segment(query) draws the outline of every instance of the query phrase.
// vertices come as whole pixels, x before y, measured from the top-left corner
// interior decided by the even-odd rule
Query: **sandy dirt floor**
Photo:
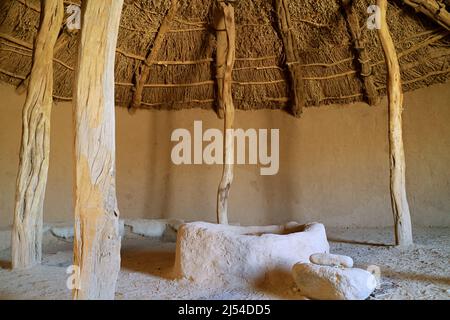
[[[356,267],[366,268],[371,265],[378,266],[381,275],[379,288],[368,299],[441,299],[450,300],[450,228],[429,228],[415,229],[415,244],[412,248],[400,250],[389,245],[393,238],[391,229],[329,229],[327,231],[332,253],[350,255],[354,259]],[[293,281],[288,287],[259,284],[244,286],[230,285],[224,288],[212,288],[196,286],[186,280],[171,280],[171,271],[175,256],[175,243],[141,237],[128,232],[122,242],[122,265],[117,286],[116,299],[304,299],[297,292]],[[12,271],[10,267],[10,249],[0,250],[0,299],[70,299],[71,293],[66,286],[69,275],[65,271],[72,263],[72,242],[58,239],[47,233],[44,240],[44,253],[42,265],[23,271]]]

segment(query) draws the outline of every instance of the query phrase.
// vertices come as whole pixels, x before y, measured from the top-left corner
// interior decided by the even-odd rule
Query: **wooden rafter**
[[[226,58],[228,43],[227,31],[226,29],[225,22],[224,13],[219,1],[218,2],[218,7],[215,13],[214,19],[215,17],[214,25],[216,33],[216,48],[215,60],[217,91],[217,96],[218,96],[216,108],[217,114],[221,120],[224,118],[225,107],[223,97],[223,83],[225,75],[226,63]]]
[[[278,21],[278,25],[284,47],[287,69],[289,73],[291,88],[292,110],[292,114],[297,117],[301,115],[303,107],[305,103],[305,93],[303,81],[300,70],[300,66],[296,62],[298,58],[295,53],[295,42],[293,33],[291,32],[292,28],[292,24],[288,8],[289,4],[289,0],[275,0]]]
[[[439,1],[433,0],[402,0],[406,5],[411,6],[415,10],[424,14],[446,29],[450,31],[450,13],[446,9],[445,4]]]
[[[178,0],[172,0],[169,9],[162,22],[156,36],[152,47],[149,51],[145,59],[137,71],[135,75],[136,81],[133,94],[132,101],[130,107],[133,108],[139,108],[142,102],[142,97],[144,86],[148,80],[149,76],[150,68],[155,61],[162,45],[166,35],[170,30],[171,24],[175,17],[178,3]]]
[[[369,105],[376,105],[379,99],[378,92],[374,83],[373,70],[370,64],[370,58],[364,41],[359,23],[359,18],[354,9],[354,0],[341,0],[345,12],[348,28],[353,42],[357,60],[357,64],[359,68],[359,74],[363,81],[364,87],[364,95],[366,100]]]

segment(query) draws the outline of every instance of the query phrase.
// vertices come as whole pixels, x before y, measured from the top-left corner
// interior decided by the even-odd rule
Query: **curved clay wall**
[[[262,177],[258,166],[237,166],[230,196],[230,221],[245,224],[277,224],[292,220],[303,222],[319,221],[328,226],[360,226],[375,227],[392,225],[392,219],[390,207],[386,100],[371,108],[364,104],[308,108],[300,120],[279,111],[236,112],[236,128],[280,128],[280,166],[278,175]],[[216,192],[222,170],[220,166],[195,165],[175,166],[170,161],[172,131],[177,128],[192,129],[194,120],[202,120],[204,128],[222,128],[222,123],[212,111],[188,110],[172,112],[140,110],[131,116],[124,108],[117,108],[117,181],[119,206],[122,218],[182,218],[188,220],[215,221]],[[450,226],[450,83],[420,90],[405,95],[404,131],[407,171],[407,188],[414,226]],[[49,222],[72,220],[72,111],[70,103],[59,103],[53,108],[51,154],[44,219]],[[0,226],[10,225],[12,220],[21,128],[21,112],[24,96],[17,96],[12,87],[0,85]]]

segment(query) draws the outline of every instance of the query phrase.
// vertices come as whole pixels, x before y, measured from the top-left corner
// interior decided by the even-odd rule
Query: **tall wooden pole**
[[[413,243],[410,213],[406,192],[405,181],[405,159],[403,142],[402,127],[403,96],[401,82],[399,62],[386,20],[387,0],[378,0],[377,3],[380,9],[381,19],[381,27],[378,32],[384,53],[387,70],[387,89],[388,93],[389,125],[390,161],[390,188],[392,208],[394,216],[395,232],[395,245],[406,246]]]
[[[115,52],[123,0],[83,0],[81,34],[78,53],[78,66],[76,75],[75,104],[74,116],[75,126],[75,161],[74,194],[75,198],[74,263],[79,269],[79,287],[74,289],[73,294],[74,299],[114,299],[115,287],[120,265],[119,212],[117,206],[115,182],[115,131],[114,72]]]
[[[222,178],[218,189],[217,204],[217,222],[223,224],[228,224],[228,217],[227,213],[228,205],[228,198],[233,176],[234,148],[234,137],[232,133],[234,118],[234,107],[231,88],[232,84],[232,72],[235,60],[235,41],[236,35],[235,30],[234,9],[231,4],[227,4],[223,2],[219,2],[219,8],[221,15],[216,27],[218,29],[217,56],[218,61],[224,58],[224,63],[217,66],[217,70],[219,109],[223,108],[225,137],[224,142],[224,164]]]
[[[22,115],[22,135],[19,168],[17,179],[15,206],[12,235],[12,268],[27,268],[40,263],[42,252],[42,239],[43,207],[49,162],[50,140],[50,119],[53,100],[53,55],[55,43],[61,26],[64,14],[63,0],[46,0],[41,2],[41,22],[35,43],[32,69],[29,81],[27,94]]]

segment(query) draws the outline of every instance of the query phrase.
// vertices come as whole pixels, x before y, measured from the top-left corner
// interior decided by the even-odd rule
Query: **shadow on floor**
[[[172,271],[175,261],[175,251],[173,244],[163,245],[160,249],[153,246],[149,246],[149,249],[143,248],[142,245],[127,245],[122,248],[121,253],[121,269],[124,271],[143,273],[163,278],[168,280],[172,280],[174,279]]]
[[[350,240],[338,238],[329,237],[328,240],[328,241],[332,242],[349,244],[362,245],[372,246],[383,247],[394,247],[394,245],[393,244],[389,244],[370,242],[364,241]]]
[[[386,273],[391,277],[397,279],[409,280],[425,282],[430,283],[438,283],[446,285],[450,285],[450,277],[443,276],[439,275],[430,275],[421,273],[407,272],[397,271],[390,269],[388,269]]]
[[[257,290],[276,297],[281,299],[302,300],[307,299],[298,293],[293,292],[292,289],[296,286],[293,278],[291,272],[284,270],[275,268],[277,269],[268,270],[262,278],[256,280],[253,287]]]

